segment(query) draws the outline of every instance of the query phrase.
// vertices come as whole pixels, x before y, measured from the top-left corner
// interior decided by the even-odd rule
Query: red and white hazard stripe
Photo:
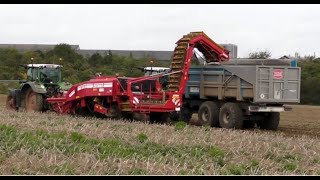
[[[139,104],[139,99],[137,97],[133,97],[133,104]]]
[[[180,99],[172,99],[172,101],[176,106],[180,106]]]
[[[174,103],[176,107],[175,109],[176,111],[180,111],[180,107],[181,103],[180,105],[180,99],[177,99],[173,98],[172,101]]]

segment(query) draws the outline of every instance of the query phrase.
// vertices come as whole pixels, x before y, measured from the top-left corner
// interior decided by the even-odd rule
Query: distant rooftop
[[[77,52],[78,53],[84,56],[90,56],[96,53],[98,53],[102,55],[106,55],[110,53],[115,55],[122,56],[131,57],[136,59],[147,58],[152,58],[156,60],[171,60],[172,54],[173,56],[173,51],[167,51],[145,50],[106,50],[84,49],[80,49],[80,45],[70,45],[72,49],[76,50]],[[26,51],[33,50],[48,51],[53,49],[56,45],[57,44],[0,44],[0,49],[3,48],[11,48],[9,47],[15,48],[20,52],[24,52]],[[237,58],[237,46],[233,44],[219,44],[222,46],[226,49],[230,51],[230,54],[231,58]]]
[[[160,51],[142,50],[87,50],[81,49],[83,50],[77,50],[78,53],[84,56],[90,56],[96,53],[98,53],[102,55],[107,55],[110,53],[114,55],[129,57],[136,58],[134,59],[148,58],[152,58],[158,60],[170,60],[172,55],[173,55],[173,51]]]
[[[0,44],[0,48],[16,48],[19,52],[23,52],[31,50],[35,50],[46,51],[52,50],[56,45],[57,44]],[[80,49],[79,45],[70,45],[72,49],[76,50]]]

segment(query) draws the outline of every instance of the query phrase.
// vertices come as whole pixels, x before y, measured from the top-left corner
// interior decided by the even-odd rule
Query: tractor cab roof
[[[28,64],[27,67],[30,68],[28,67],[33,67],[40,68],[38,67],[47,68],[55,68],[62,67],[62,65],[54,64]]]
[[[147,71],[152,71],[150,70],[155,71],[161,71],[170,70],[170,68],[164,67],[145,67],[144,70]]]

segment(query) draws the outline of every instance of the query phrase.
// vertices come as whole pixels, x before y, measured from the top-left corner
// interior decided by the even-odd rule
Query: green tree
[[[7,48],[5,49],[0,49],[0,79],[16,79],[21,78],[21,76],[18,71],[19,69],[19,64],[23,63],[22,62],[22,55],[14,48]]]
[[[267,50],[264,51],[252,52],[249,53],[249,57],[247,58],[252,59],[269,59],[271,56],[271,52],[270,52]]]
[[[320,103],[320,58],[313,59],[315,58],[310,56],[306,56],[304,57],[299,59],[298,64],[299,67],[301,67],[301,94],[300,92],[301,98],[301,103],[306,104],[315,104],[319,105]]]
[[[97,65],[103,65],[104,61],[104,58],[98,53],[94,53],[93,56],[92,54],[88,60],[88,62],[92,67],[96,68],[94,67],[97,67]]]

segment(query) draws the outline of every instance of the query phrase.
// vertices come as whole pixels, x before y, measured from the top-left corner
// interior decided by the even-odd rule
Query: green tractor
[[[61,70],[62,66],[55,64],[28,64],[23,66],[27,71],[27,80],[19,80],[20,85],[20,89],[10,89],[8,93],[6,105],[7,109],[15,111],[21,110],[29,112],[41,111],[45,111],[50,109],[50,104],[45,100],[49,97],[57,97],[62,94],[66,92],[73,86],[69,83],[63,82],[61,80]]]

